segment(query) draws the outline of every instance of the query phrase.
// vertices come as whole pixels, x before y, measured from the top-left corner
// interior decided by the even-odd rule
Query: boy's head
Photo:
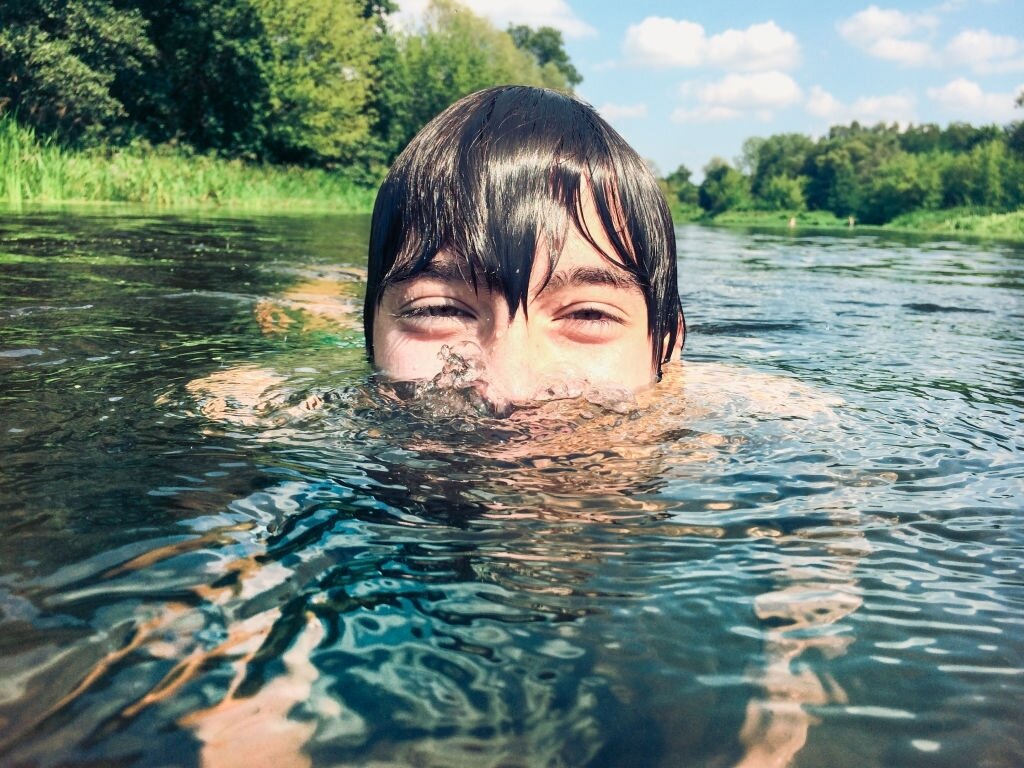
[[[506,396],[528,400],[529,378],[541,385],[555,374],[636,388],[654,380],[684,338],[683,316],[677,291],[674,229],[665,201],[647,164],[591,107],[567,95],[532,86],[502,86],[478,92],[459,100],[430,122],[399,156],[378,193],[372,220],[364,325],[368,354],[392,379],[428,378],[441,369],[438,353],[443,345],[474,344],[488,369],[506,369],[521,379]],[[500,349],[515,344],[520,358],[510,364]]]

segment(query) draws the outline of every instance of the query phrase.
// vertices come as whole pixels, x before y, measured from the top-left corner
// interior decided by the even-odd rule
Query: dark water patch
[[[742,336],[759,336],[760,334],[782,332],[802,332],[806,330],[805,324],[799,323],[775,322],[739,322],[701,323],[696,323],[688,326],[688,330],[696,334],[711,335]]]
[[[910,303],[902,305],[905,308],[915,312],[931,314],[929,313],[988,313],[991,311],[985,309],[970,307],[966,307],[944,306],[932,303]]]

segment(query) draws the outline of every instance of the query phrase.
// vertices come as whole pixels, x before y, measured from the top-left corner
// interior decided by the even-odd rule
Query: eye
[[[472,318],[472,313],[465,309],[456,305],[450,304],[439,304],[435,305],[417,306],[398,312],[396,317],[403,318]]]
[[[561,330],[565,337],[576,343],[603,343],[618,337],[626,322],[622,316],[599,306],[586,305],[566,308],[557,318]]]
[[[392,315],[407,332],[419,334],[456,333],[477,320],[475,313],[463,304],[442,299],[412,303],[400,309]]]
[[[606,323],[610,322],[621,323],[621,319],[609,313],[599,309],[589,307],[571,311],[571,312],[564,316],[564,319],[588,323]]]

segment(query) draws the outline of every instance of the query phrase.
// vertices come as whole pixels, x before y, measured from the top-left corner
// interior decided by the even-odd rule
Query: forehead
[[[626,217],[615,195],[607,195],[607,219],[602,219],[591,183],[583,178],[574,200],[548,206],[531,231],[515,228],[490,230],[491,248],[480,248],[480,241],[474,239],[468,254],[459,245],[460,238],[429,256],[422,254],[418,261],[396,261],[392,283],[425,275],[456,281],[498,283],[507,281],[518,282],[519,276],[540,274],[543,279],[557,271],[585,266],[610,270],[632,277],[638,268],[629,237]]]
[[[642,294],[643,290],[633,271],[629,270],[615,252],[602,230],[585,234],[570,225],[556,253],[551,253],[544,238],[538,239],[536,251],[531,258],[523,257],[519,265],[507,265],[516,276],[529,274],[529,291],[532,297],[546,290],[556,291],[568,287],[596,287]],[[448,249],[442,249],[420,269],[390,282],[389,288],[427,280],[470,285],[476,290],[482,287],[492,290],[502,291],[506,288],[501,274],[480,274],[469,260]]]

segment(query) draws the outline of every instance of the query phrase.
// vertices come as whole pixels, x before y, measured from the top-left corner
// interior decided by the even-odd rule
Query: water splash
[[[587,405],[622,414],[628,413],[636,408],[635,398],[629,390],[614,386],[595,386],[584,378],[558,375],[542,378],[529,398],[523,401],[509,399],[492,387],[482,349],[469,341],[455,346],[443,345],[438,356],[442,364],[441,371],[429,380],[390,383],[399,398],[425,417],[445,420],[466,417],[485,417],[503,419],[517,417],[521,422],[546,404],[558,401],[575,401],[584,416],[588,416]],[[591,407],[589,415],[595,413]]]

